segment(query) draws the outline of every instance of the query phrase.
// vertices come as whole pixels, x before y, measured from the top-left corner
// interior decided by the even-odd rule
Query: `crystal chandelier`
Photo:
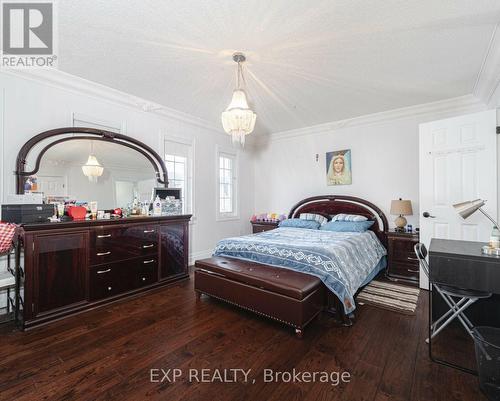
[[[88,177],[89,181],[95,183],[97,182],[98,177],[102,176],[104,169],[93,154],[93,144],[91,140],[91,150],[86,164],[81,167],[84,175]]]
[[[249,108],[245,91],[240,86],[241,81],[245,82],[244,79],[241,63],[246,60],[244,54],[240,53],[233,54],[233,59],[237,64],[237,87],[233,92],[232,99],[226,110],[222,113],[221,118],[223,127],[226,133],[231,135],[233,144],[239,143],[244,147],[245,140],[245,136],[249,134],[254,130],[256,119],[256,114]]]

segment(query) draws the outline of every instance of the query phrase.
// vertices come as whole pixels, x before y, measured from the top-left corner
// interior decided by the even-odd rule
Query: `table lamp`
[[[397,200],[392,200],[391,205],[390,214],[394,215],[398,215],[394,222],[396,227],[396,231],[404,231],[404,227],[406,226],[407,222],[406,218],[403,216],[413,215],[411,200],[403,200],[400,198]]]
[[[484,214],[494,225],[494,226],[498,227],[498,223],[489,215],[481,208],[485,205],[486,201],[481,199],[475,199],[477,200],[468,201],[455,204],[453,206],[459,215],[464,219],[466,219],[478,210]]]
[[[476,199],[477,200],[468,201],[455,204],[453,206],[457,212],[463,219],[467,219],[469,217],[478,210],[483,214],[493,223],[494,227],[499,227],[498,223],[488,214],[481,208],[486,204],[486,200]],[[484,254],[491,254],[500,255],[498,248],[493,248],[489,246],[485,246],[482,250]]]

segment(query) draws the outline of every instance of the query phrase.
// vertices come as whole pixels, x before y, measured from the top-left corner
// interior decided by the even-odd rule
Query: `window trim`
[[[106,120],[78,112],[72,112],[71,117],[71,126],[74,127],[81,126],[107,130],[110,131],[123,134],[126,134],[126,121],[114,121]],[[82,122],[83,125],[79,124],[75,125],[76,122]]]
[[[179,144],[189,146],[191,151],[191,155],[187,159],[187,167],[188,173],[186,186],[190,186],[190,195],[189,197],[191,208],[185,212],[192,215],[190,222],[190,224],[194,224],[196,222],[195,203],[195,187],[195,170],[194,172],[196,149],[196,143],[195,138],[190,139],[172,135],[164,132],[161,136],[162,157],[165,161],[165,155],[169,152],[166,152],[165,145],[166,141],[174,142]],[[185,199],[187,197],[184,195]]]
[[[216,221],[231,221],[240,219],[238,190],[239,186],[239,152],[233,149],[216,145],[215,158],[215,181],[216,189],[215,193],[216,197]],[[221,213],[220,210],[220,157],[226,155],[233,159],[233,170],[232,174],[233,180],[233,212],[229,213]]]

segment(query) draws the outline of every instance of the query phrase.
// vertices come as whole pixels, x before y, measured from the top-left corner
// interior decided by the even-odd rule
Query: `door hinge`
[[[499,134],[500,134],[500,126],[497,126],[496,129],[496,133]]]
[[[34,252],[35,248],[35,244],[36,243],[32,242],[32,249]]]
[[[34,303],[32,303],[31,308],[32,313],[34,313],[35,309],[35,307]]]

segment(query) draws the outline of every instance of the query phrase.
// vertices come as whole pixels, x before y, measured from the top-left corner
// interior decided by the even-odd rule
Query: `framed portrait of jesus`
[[[348,185],[352,184],[351,154],[351,150],[350,149],[346,150],[341,150],[329,152],[326,153],[326,165],[327,185],[331,186],[334,185]]]

